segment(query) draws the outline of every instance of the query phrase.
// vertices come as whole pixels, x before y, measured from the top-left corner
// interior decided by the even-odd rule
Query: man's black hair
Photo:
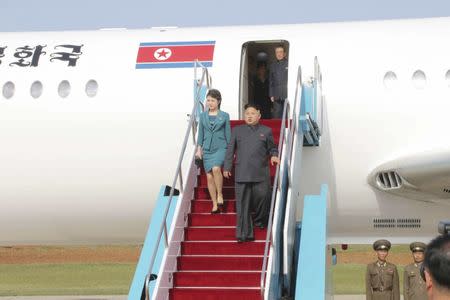
[[[246,110],[248,108],[253,108],[259,111],[261,111],[261,110],[259,106],[259,105],[253,103],[249,103],[244,106],[244,110]]]
[[[432,240],[427,246],[425,251],[424,264],[425,269],[429,272],[431,276],[437,285],[450,291],[450,234],[444,234],[446,235],[441,235]]]
[[[275,49],[280,48],[282,48],[285,53],[286,51],[285,46],[282,44],[280,44],[276,46]]]
[[[266,62],[261,61],[257,63],[257,69],[259,69],[261,67],[265,67],[266,69],[267,65]]]

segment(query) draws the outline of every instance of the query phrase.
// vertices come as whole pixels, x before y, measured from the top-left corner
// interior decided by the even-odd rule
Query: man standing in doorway
[[[421,278],[420,273],[420,269],[422,265],[424,258],[424,253],[426,246],[424,243],[418,242],[414,242],[410,244],[410,249],[412,252],[414,263],[407,265],[404,270],[404,300],[424,300],[428,299],[425,281]]]
[[[288,69],[288,61],[286,58],[286,52],[283,45],[278,45],[275,49],[276,62],[272,63],[270,67],[269,80],[269,93],[270,99],[273,104],[272,119],[281,119],[283,114],[284,102],[287,97],[287,91]]]

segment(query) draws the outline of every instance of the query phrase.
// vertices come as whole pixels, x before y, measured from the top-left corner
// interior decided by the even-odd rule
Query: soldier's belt
[[[373,291],[380,292],[388,291],[392,291],[392,287],[387,288],[381,287],[377,288],[373,288]]]

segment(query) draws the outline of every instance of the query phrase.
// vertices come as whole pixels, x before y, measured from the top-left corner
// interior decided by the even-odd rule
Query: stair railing
[[[299,145],[303,144],[303,134],[300,125],[300,107],[303,86],[301,69],[299,66],[297,76],[294,104],[292,112],[292,123],[288,135],[286,161],[287,159],[287,169],[284,173],[286,176],[285,192],[286,198],[283,198],[286,204],[282,206],[283,210],[283,218],[282,222],[283,230],[282,252],[283,262],[283,268],[284,281],[283,290],[289,290],[289,284],[292,270],[289,266],[292,264],[293,256],[293,245],[289,242],[294,240],[296,221],[295,215],[296,205],[293,182],[294,174],[293,176],[294,169],[299,160],[301,163],[302,151],[302,146],[295,148],[295,145]]]
[[[288,99],[285,100],[281,125],[280,136],[278,147],[278,158],[280,162],[276,167],[274,182],[271,199],[270,211],[267,229],[263,261],[260,280],[260,285],[261,299],[264,299],[266,288],[266,281],[268,266],[269,251],[270,247],[274,245],[273,233],[272,229],[273,225],[274,213],[279,214],[283,212],[279,211],[275,212],[275,204],[277,200],[277,195],[283,196],[283,177],[280,171],[282,164],[286,164],[287,172],[287,186],[291,187],[291,168],[293,148],[294,136],[298,127],[297,106],[298,100],[301,94],[301,86],[302,82],[301,71],[300,65],[298,68],[294,103],[292,113],[292,120],[291,117],[290,103]],[[285,155],[282,155],[283,147],[285,145]],[[288,129],[288,137],[286,142],[286,129]]]
[[[323,100],[322,85],[322,74],[320,66],[317,55],[314,59],[314,75],[316,87],[315,101],[316,103],[316,114],[313,119],[317,122],[318,125],[320,130],[323,130],[323,104],[324,98]]]
[[[196,83],[194,98],[194,104],[191,112],[182,147],[178,161],[176,170],[172,184],[162,223],[158,234],[157,243],[154,247],[148,271],[145,280],[145,299],[150,300],[150,296],[149,291],[150,283],[155,277],[152,271],[157,255],[158,250],[160,246],[162,237],[164,234],[164,244],[166,250],[169,246],[168,241],[167,219],[170,206],[175,192],[175,188],[179,180],[180,193],[183,193],[184,189],[182,169],[182,165],[188,143],[191,130],[193,134],[193,144],[196,145],[197,122],[196,115],[199,108],[204,112],[204,106],[200,99],[202,87],[205,83],[208,90],[211,86],[211,79],[207,68],[197,60],[194,63],[194,79]],[[201,68],[201,79],[197,81],[198,69]]]

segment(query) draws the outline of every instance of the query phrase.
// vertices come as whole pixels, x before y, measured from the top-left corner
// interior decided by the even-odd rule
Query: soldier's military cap
[[[378,250],[385,250],[389,251],[391,247],[391,243],[387,240],[381,239],[382,240],[378,240],[373,243],[373,248],[375,251]]]
[[[426,244],[421,242],[414,242],[410,244],[410,249],[412,252],[416,252],[421,251],[419,252],[424,252],[426,247]]]

